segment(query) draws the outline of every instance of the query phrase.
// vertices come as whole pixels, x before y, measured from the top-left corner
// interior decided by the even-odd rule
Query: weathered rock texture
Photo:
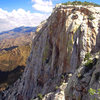
[[[77,68],[79,68],[79,67],[84,59],[86,53],[89,52],[93,52],[98,49],[99,51],[100,49],[100,39],[99,41],[100,33],[100,22],[100,8],[92,7],[82,7],[64,6],[60,5],[62,6],[58,6],[54,9],[52,14],[45,22],[41,23],[36,32],[37,35],[33,41],[33,45],[31,53],[28,59],[27,66],[21,79],[16,82],[12,88],[4,92],[3,100],[30,100],[31,98],[35,98],[40,93],[43,95],[47,94],[47,98],[44,95],[44,100],[65,100],[64,94],[61,99],[59,99],[59,96],[55,96],[50,99],[48,95],[51,95],[47,93],[51,93],[52,96],[58,94],[56,93],[52,95],[52,91],[55,91],[56,86],[60,85],[62,81],[62,75],[67,77],[67,75],[67,74],[72,73],[74,73]],[[73,98],[72,94],[71,97],[66,91],[66,100],[78,100],[80,100],[76,98],[74,99]],[[75,92],[73,90],[70,92],[70,87],[72,87],[68,85],[69,93]],[[69,82],[73,86],[74,82],[73,81]],[[93,19],[89,18],[92,16],[96,18]],[[74,75],[72,78],[75,77],[76,80],[76,78]],[[66,77],[66,80],[67,82],[67,78]]]
[[[97,62],[96,63],[94,59],[93,65],[86,67],[88,66],[81,66],[75,73],[68,82],[68,84],[65,90],[66,98],[66,100],[100,100],[100,96],[96,94],[95,96],[95,94],[92,96],[90,95],[89,90],[91,88],[96,90],[96,92],[99,88],[100,90],[100,60],[99,58]]]

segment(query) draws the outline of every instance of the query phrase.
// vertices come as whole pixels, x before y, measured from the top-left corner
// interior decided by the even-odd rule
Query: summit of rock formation
[[[1,96],[2,100],[36,100],[40,99],[47,100],[91,100],[87,98],[91,98],[88,92],[89,87],[92,87],[99,88],[100,84],[99,82],[100,78],[99,79],[100,74],[97,75],[97,80],[99,81],[94,81],[95,73],[100,72],[98,72],[100,68],[99,60],[100,42],[100,7],[82,6],[78,6],[80,5],[75,6],[69,5],[70,6],[62,5],[57,5],[54,9],[50,17],[39,25],[36,31],[36,36],[33,41],[32,45],[32,49],[29,57],[27,61],[27,66],[24,71],[23,76],[9,89],[3,92]],[[84,60],[86,56],[87,53],[89,53],[92,55],[91,60],[92,65],[90,65],[88,69],[87,63]],[[85,60],[88,61],[89,59]],[[95,57],[98,56],[97,58]],[[82,75],[83,77],[80,76]]]

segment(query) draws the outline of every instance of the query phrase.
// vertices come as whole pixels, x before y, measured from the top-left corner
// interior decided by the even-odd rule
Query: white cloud
[[[15,28],[15,27],[24,26],[35,26],[39,25],[40,22],[46,19],[49,15],[49,14],[34,13],[32,13],[29,11],[24,11],[26,10],[19,8],[21,9],[15,10],[14,10],[11,12],[9,12],[0,8],[0,32],[3,31],[9,30]]]
[[[33,0],[31,1],[35,3],[31,6],[34,8],[34,9],[42,12],[48,13],[52,12],[53,6],[53,4],[51,0]]]
[[[53,4],[51,0],[32,0],[33,3],[35,3],[31,6],[36,10],[42,12],[40,13],[31,13],[30,11],[26,11],[23,9],[19,8],[18,10],[14,10],[10,12],[7,11],[2,9],[1,7],[0,9],[0,32],[3,31],[9,30],[15,28],[15,27],[24,26],[35,26],[39,25],[40,22],[48,18],[48,17],[52,11],[53,7]]]

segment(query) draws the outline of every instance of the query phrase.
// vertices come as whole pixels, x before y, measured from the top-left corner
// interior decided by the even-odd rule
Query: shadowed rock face
[[[91,52],[95,47],[96,43],[96,37],[99,33],[98,28],[98,24],[100,17],[100,13],[98,9],[94,7],[95,8],[83,7],[71,7],[63,6],[59,6],[54,9],[54,10],[51,16],[44,22],[39,25],[37,30],[36,33],[37,35],[33,41],[33,47],[27,62],[27,67],[26,67],[24,72],[22,78],[17,81],[12,88],[4,92],[4,96],[2,96],[3,100],[30,100],[31,98],[35,98],[40,92],[43,96],[44,95],[52,91],[54,91],[55,87],[60,84],[61,80],[61,75],[65,73],[68,74],[70,71],[70,73],[74,73],[77,68],[79,68],[79,67],[83,60],[87,52]],[[65,100],[64,93],[64,89],[66,88],[63,88],[62,99],[52,98],[52,100]],[[90,20],[89,17],[90,13],[91,14],[96,18],[94,20]],[[47,95],[47,98],[44,97],[44,100],[49,100]],[[52,95],[56,95],[56,92],[55,94]],[[93,11],[91,10],[94,9]],[[68,99],[71,100],[73,99]]]

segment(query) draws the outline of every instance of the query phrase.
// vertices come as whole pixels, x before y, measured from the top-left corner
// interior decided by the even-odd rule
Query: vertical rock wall
[[[12,88],[4,92],[3,100],[30,100],[31,98],[35,98],[40,93],[44,95],[54,90],[54,89],[60,82],[60,77],[62,74],[66,74],[70,72],[74,73],[77,68],[79,68],[80,65],[83,60],[86,53],[92,51],[96,44],[96,37],[98,34],[98,21],[100,17],[100,12],[96,13],[97,9],[92,12],[91,8],[85,7],[76,7],[70,6],[68,7],[63,5],[61,6],[56,7],[51,15],[46,21],[41,23],[38,27],[37,31],[36,32],[37,35],[33,41],[33,45],[32,50],[27,62],[27,66],[25,70],[21,79],[16,82]],[[89,19],[90,14],[94,16],[96,18],[92,20]],[[97,8],[92,8],[95,9]]]

